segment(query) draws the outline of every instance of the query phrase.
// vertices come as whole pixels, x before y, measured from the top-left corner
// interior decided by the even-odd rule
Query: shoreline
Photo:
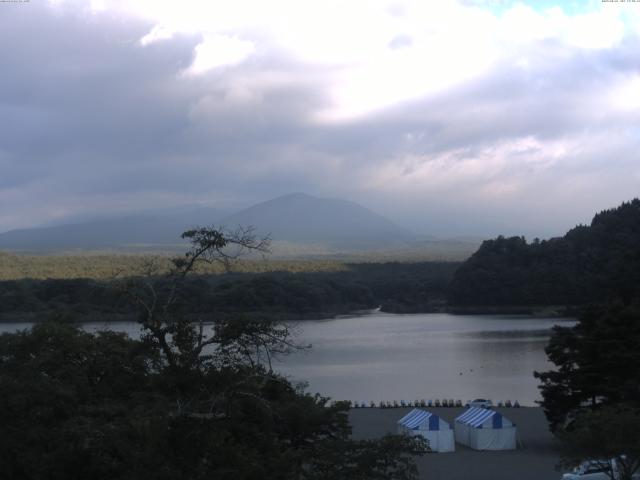
[[[441,312],[456,315],[524,315],[535,317],[553,317],[562,318],[575,317],[582,306],[560,305],[510,305],[506,306],[447,306]]]
[[[426,315],[430,314],[469,315],[510,315],[534,318],[575,318],[580,307],[540,306],[520,306],[498,307],[468,306],[470,307],[443,307],[424,311],[404,312],[386,311],[379,307],[375,308],[346,311],[337,310],[333,312],[308,312],[304,314],[297,312],[220,312],[220,315],[244,315],[250,318],[258,316],[271,318],[277,321],[319,321],[370,315],[378,313],[396,315]],[[110,323],[136,321],[136,313],[112,313],[98,312],[87,314],[83,314],[70,310],[66,310],[61,313],[79,317],[72,322],[82,324],[99,322]],[[58,313],[55,309],[41,312],[12,312],[0,313],[0,324],[15,323],[39,323]],[[214,319],[206,319],[207,324]]]
[[[518,449],[509,451],[475,451],[456,443],[456,452],[446,453],[429,453],[417,459],[420,479],[431,480],[503,480],[558,480],[562,474],[555,468],[560,460],[560,453],[557,441],[549,429],[541,407],[500,408],[493,408],[515,423],[518,429]],[[369,439],[378,438],[389,433],[396,434],[396,422],[412,408],[352,408],[349,412],[349,421],[353,429],[352,436],[356,439]],[[425,409],[439,416],[453,426],[454,419],[466,410],[462,407],[426,407]]]

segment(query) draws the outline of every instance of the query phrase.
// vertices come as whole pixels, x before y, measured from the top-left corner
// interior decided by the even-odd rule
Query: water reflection
[[[442,314],[408,315],[377,314],[318,322],[306,322],[298,324],[300,338],[313,344],[313,350],[303,355],[297,354],[285,359],[278,368],[295,379],[307,379],[311,389],[335,398],[365,401],[374,400],[434,398],[458,398],[464,401],[476,397],[487,397],[495,400],[518,399],[521,404],[532,404],[540,398],[533,371],[550,369],[544,351],[553,324],[567,322],[552,318],[538,318],[506,316],[457,316]]]
[[[555,318],[535,318],[519,316],[495,316],[431,314],[401,315],[373,313],[365,315],[348,316],[330,320],[295,322],[288,323],[300,344],[312,344],[312,348],[280,359],[275,368],[295,381],[308,381],[310,390],[333,398],[366,401],[450,398],[465,400],[481,397],[497,400],[516,399],[523,405],[532,405],[540,397],[532,371],[551,369],[544,352],[553,325],[560,323],[569,325],[574,322]],[[134,322],[98,323],[84,324],[86,331],[112,330],[123,331],[136,339],[140,334],[139,325]],[[7,324],[0,324],[0,332],[29,328],[28,324]]]

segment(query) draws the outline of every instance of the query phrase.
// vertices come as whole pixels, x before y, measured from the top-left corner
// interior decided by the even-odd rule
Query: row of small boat
[[[350,401],[349,402],[351,408],[381,408],[426,407],[470,407],[469,402],[463,404],[462,400],[444,399],[427,400],[421,399],[422,400],[408,401],[401,400],[385,401],[381,401],[377,403],[373,401],[368,402]],[[519,408],[520,404],[516,399],[513,403],[511,400],[497,402],[496,407]]]

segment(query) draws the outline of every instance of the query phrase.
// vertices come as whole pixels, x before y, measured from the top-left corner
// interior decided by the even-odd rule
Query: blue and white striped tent
[[[477,450],[507,450],[516,448],[516,426],[508,419],[498,412],[494,410],[476,407],[472,407],[456,418],[454,429],[456,442]]]
[[[453,431],[449,423],[443,420],[438,416],[428,411],[420,409],[413,409],[398,421],[398,433],[412,435],[420,435],[428,441],[430,449],[435,452],[451,452],[455,450],[455,445]]]

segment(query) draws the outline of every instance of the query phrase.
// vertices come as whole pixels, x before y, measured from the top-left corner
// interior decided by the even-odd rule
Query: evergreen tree
[[[640,467],[640,445],[638,431],[640,427],[640,362],[640,309],[637,303],[626,304],[621,300],[606,305],[589,307],[574,327],[556,327],[546,350],[549,359],[557,366],[556,370],[534,374],[543,382],[540,387],[543,398],[542,405],[551,427],[563,444],[565,463],[586,460],[603,462],[603,467],[609,468],[611,459],[618,470],[616,480],[629,480]]]
[[[602,306],[590,306],[583,314],[576,325],[572,327],[555,327],[549,343],[545,350],[550,360],[558,368],[545,372],[536,372],[535,376],[541,380],[542,405],[553,429],[566,426],[581,409],[592,409],[599,406],[626,403],[640,406],[640,371],[637,367],[640,363],[640,309],[637,304],[626,305],[619,301]]]

